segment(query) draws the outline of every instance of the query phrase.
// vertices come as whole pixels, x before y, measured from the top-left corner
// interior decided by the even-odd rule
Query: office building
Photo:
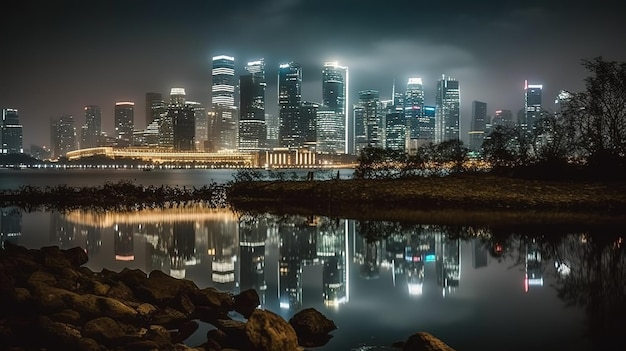
[[[355,147],[354,153],[358,155],[362,149],[368,146],[377,147],[382,147],[383,115],[382,106],[378,91],[374,90],[364,90],[359,92],[359,101],[354,107],[355,139],[354,143]]]
[[[193,101],[187,101],[186,104],[193,110],[194,118],[195,135],[194,139],[195,143],[195,150],[201,151],[205,149],[205,144],[208,139],[208,117],[206,109],[201,103]]]
[[[301,66],[297,63],[292,62],[279,65],[278,82],[279,125],[279,144],[283,147],[301,147],[303,144],[304,125],[303,127],[300,116],[301,106],[301,96],[302,74]]]
[[[334,149],[336,153],[349,153],[354,134],[350,132],[353,126],[348,116],[348,93],[349,83],[348,68],[340,65],[336,62],[325,62],[322,72],[322,103],[327,112],[324,112],[328,118],[327,111],[335,111],[335,117],[326,119],[323,124],[336,123],[335,126],[325,125],[327,129],[334,128],[338,133],[343,135],[343,142],[337,146],[335,141],[330,141],[322,140],[326,136],[330,137],[334,140],[337,140],[334,135],[323,133],[321,140],[318,135],[318,141],[327,145],[334,144],[332,147],[326,147],[326,150]]]
[[[145,106],[145,120],[146,126],[150,125],[154,120],[159,118],[164,109],[164,104],[162,94],[153,92],[146,93]]]
[[[469,133],[469,151],[479,151],[482,145],[484,138],[486,129],[487,111],[487,104],[483,102],[477,101],[472,101],[472,114],[471,127]]]
[[[248,62],[246,67],[247,74],[240,77],[239,92],[240,90],[239,127],[239,150],[252,151],[259,151],[267,148],[267,127],[265,117],[265,92],[266,88],[265,67],[263,59]]]
[[[525,82],[525,88],[524,113],[524,117],[521,123],[522,129],[528,133],[530,133],[534,130],[535,124],[541,117],[542,111],[542,85],[538,84],[529,84],[527,80]]]
[[[238,146],[238,118],[237,109],[235,103],[235,80],[234,57],[223,55],[213,56],[212,63],[212,79],[211,108],[213,113],[211,117],[209,133],[209,139],[212,139],[212,151],[223,150],[236,150]]]
[[[401,106],[397,106],[393,103],[390,103],[385,110],[386,111],[385,118],[384,138],[383,147],[394,150],[402,151],[402,152],[406,151],[407,145],[408,126],[407,119],[405,112]]]
[[[99,146],[100,142],[100,138],[102,133],[101,120],[101,111],[100,106],[90,105],[84,107],[85,123],[81,130],[81,137],[80,148],[91,148]]]
[[[116,143],[118,147],[127,147],[131,146],[133,142],[134,122],[134,102],[123,101],[121,102],[116,102],[115,107],[114,123]]]
[[[17,109],[2,109],[2,120],[0,126],[0,153],[5,154],[10,154],[23,153],[23,133],[19,118],[19,114]]]
[[[460,93],[459,82],[452,78],[442,75],[442,79],[438,80],[436,96],[435,137],[435,143],[439,143],[450,140],[460,140]]]
[[[57,159],[60,157],[64,157],[67,152],[74,150],[76,150],[76,132],[74,118],[70,115],[64,115],[55,119],[51,119],[50,129],[51,135],[51,145],[52,157]]]
[[[431,135],[433,131],[427,120],[423,120],[424,92],[422,78],[415,77],[410,79],[409,77],[404,98],[404,113],[409,129],[410,134],[409,135],[410,139],[429,139],[432,141]]]

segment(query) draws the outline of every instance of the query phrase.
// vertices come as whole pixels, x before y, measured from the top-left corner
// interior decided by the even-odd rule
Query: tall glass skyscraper
[[[300,119],[301,99],[302,72],[300,64],[293,62],[280,64],[278,75],[278,93],[279,115],[279,145],[282,147],[298,147],[303,146],[303,126]]]
[[[348,91],[349,83],[348,68],[339,65],[338,62],[326,62],[322,71],[322,103],[326,111],[324,115],[328,117],[332,116],[326,112],[330,111],[334,111],[335,116],[324,121],[325,128],[328,129],[334,128],[340,135],[343,135],[343,142],[332,146],[333,152],[338,153],[349,153],[353,132],[349,133],[353,126],[348,117]],[[321,139],[327,136],[336,140],[335,134],[329,134],[323,133],[318,135],[318,144],[328,145],[328,141]],[[333,126],[327,124],[330,123],[339,123]],[[326,147],[326,152],[329,152],[331,148]]]
[[[443,75],[437,85],[436,101],[435,132],[435,143],[440,143],[449,140],[460,140],[460,93],[459,82],[452,78]]]
[[[91,148],[99,146],[101,134],[102,134],[101,121],[101,110],[99,106],[89,105],[84,108],[85,119],[85,123],[82,130],[82,136],[80,146],[82,148]]]
[[[542,108],[542,85],[538,84],[529,84],[527,80],[525,82],[525,96],[524,115],[524,119],[525,120],[521,121],[522,129],[530,133],[534,128],[536,122],[541,118]]]
[[[76,132],[74,118],[70,115],[63,115],[56,119],[51,120],[50,136],[52,157],[56,158],[63,157],[68,152],[76,149]]]
[[[153,92],[146,93],[145,106],[145,118],[146,126],[152,123],[155,119],[159,118],[159,114],[155,112],[154,106],[162,106],[163,104],[162,94]]]
[[[411,139],[424,139],[432,141],[434,139],[433,128],[429,125],[430,120],[426,119],[423,119],[424,93],[422,78],[415,77],[413,78],[409,78],[406,89],[404,100],[404,112],[408,125]]]
[[[378,147],[382,147],[383,116],[382,107],[379,96],[379,92],[375,90],[364,90],[359,92],[359,101],[354,107],[355,135],[355,154],[359,154],[362,149],[368,146]]]
[[[2,120],[0,126],[0,152],[3,154],[23,153],[23,144],[22,125],[20,124],[18,110],[16,109],[2,109]]]
[[[238,121],[237,110],[235,106],[235,80],[234,57],[223,55],[213,56],[212,63],[212,87],[211,104],[213,115],[213,122],[210,123],[211,127],[209,138],[214,146],[213,151],[224,149],[237,149],[238,145]]]
[[[128,147],[132,145],[134,128],[134,102],[123,101],[121,102],[116,102],[115,107],[114,123],[116,142],[117,146],[122,147]]]
[[[472,101],[472,114],[471,127],[469,133],[469,151],[479,151],[481,147],[484,140],[486,127],[487,115],[487,103],[478,101]]]
[[[246,66],[247,75],[241,75],[239,84],[240,96],[239,143],[239,150],[255,151],[267,148],[267,127],[265,119],[265,95],[266,87],[265,68],[264,59],[248,62]]]

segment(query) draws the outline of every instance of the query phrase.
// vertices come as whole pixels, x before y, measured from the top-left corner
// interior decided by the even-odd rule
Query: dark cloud
[[[385,99],[390,96],[394,80],[400,89],[409,77],[416,76],[424,78],[427,103],[433,103],[436,79],[445,74],[460,80],[462,103],[462,133],[468,130],[471,100],[487,101],[489,113],[502,108],[517,110],[523,105],[522,89],[524,78],[543,84],[547,108],[560,89],[581,90],[586,73],[580,65],[582,59],[603,56],[609,60],[626,61],[626,50],[619,40],[626,32],[620,13],[610,1],[467,1],[428,2],[391,0],[381,1],[302,0],[218,1],[185,0],[181,1],[143,0],[76,1],[68,0],[43,2],[28,0],[11,2],[3,8],[2,33],[0,37],[0,107],[18,107],[24,125],[25,145],[49,143],[48,118],[62,114],[73,114],[82,124],[82,106],[94,103],[103,107],[105,130],[111,130],[114,101],[120,99],[137,101],[137,124],[141,126],[144,94],[148,91],[159,91],[166,94],[172,86],[185,86],[190,99],[208,104],[210,89],[210,60],[213,55],[224,53],[235,56],[239,71],[248,60],[264,57],[267,64],[268,88],[267,105],[270,112],[276,111],[276,76],[278,63],[294,60],[303,65],[303,96],[304,100],[319,101],[321,97],[321,67],[324,61],[337,60],[350,68],[350,98],[353,103],[360,89],[377,89]]]

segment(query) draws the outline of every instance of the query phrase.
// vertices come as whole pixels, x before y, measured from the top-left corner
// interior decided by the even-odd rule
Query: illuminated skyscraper
[[[240,103],[239,136],[239,149],[253,151],[267,148],[267,127],[265,119],[265,92],[266,88],[265,67],[263,59],[255,61],[248,62],[246,66],[248,74],[240,76]]]
[[[196,147],[194,148],[197,150],[204,150],[204,145],[208,138],[208,118],[206,108],[198,102],[188,101],[185,103],[193,110],[195,121],[195,139],[194,137]]]
[[[22,126],[19,120],[18,109],[2,109],[2,120],[0,126],[0,152],[3,154],[8,154],[23,153]]]
[[[316,128],[317,118],[317,113],[320,107],[320,104],[314,102],[304,101],[301,103],[300,116],[300,124],[302,127],[302,145],[314,148],[317,140],[317,132]]]
[[[54,158],[63,157],[68,152],[76,149],[76,134],[74,118],[70,115],[63,115],[56,119],[51,119],[51,138],[50,136],[52,156]]]
[[[484,139],[486,126],[487,114],[487,104],[483,102],[477,101],[472,101],[472,115],[471,128],[469,132],[469,151],[479,151],[482,145]]]
[[[430,119],[423,119],[424,93],[422,78],[409,78],[406,89],[404,100],[404,114],[408,123],[411,139],[422,139],[432,141],[434,140],[434,126],[430,126]]]
[[[337,129],[337,125],[344,123],[345,118],[338,114],[336,110],[331,109],[324,106],[322,106],[317,109],[316,120],[317,152],[321,153],[336,154],[344,153],[345,140],[345,136],[342,131]]]
[[[299,147],[303,145],[303,126],[300,119],[301,96],[302,74],[301,66],[297,63],[291,62],[279,65],[278,82],[279,125],[279,145],[283,147]]]
[[[349,132],[353,126],[348,117],[348,91],[349,83],[348,68],[341,66],[336,62],[326,62],[322,71],[322,103],[325,109],[335,112],[335,117],[331,119],[327,119],[324,123],[338,123],[333,126],[327,125],[328,129],[335,129],[337,133],[343,136],[343,141],[339,144],[332,147],[333,153],[349,153],[351,141],[354,134]],[[326,140],[320,139],[318,134],[318,143],[329,144]],[[337,139],[333,135],[332,139]],[[328,152],[331,150],[327,148]]]
[[[491,122],[492,128],[494,128],[499,125],[512,127],[514,124],[513,118],[513,114],[511,110],[496,110],[495,113],[494,117],[493,117]]]
[[[528,81],[525,81],[525,96],[524,115],[524,119],[525,120],[521,121],[522,129],[530,133],[534,128],[536,122],[541,118],[542,108],[542,85],[534,84],[528,84]]]
[[[85,119],[85,123],[82,129],[82,135],[81,139],[80,148],[91,148],[99,146],[100,138],[102,133],[101,122],[101,111],[100,106],[91,105],[84,107]]]
[[[359,102],[354,106],[355,140],[355,154],[359,154],[362,149],[368,146],[378,147],[382,147],[382,138],[383,124],[382,107],[379,96],[379,92],[375,90],[365,90],[359,92]]]
[[[116,102],[115,107],[115,111],[114,122],[116,143],[118,147],[127,147],[132,146],[134,126],[134,102],[123,101],[125,102]]]
[[[235,106],[235,82],[234,57],[222,55],[212,57],[212,84],[211,107],[214,114],[209,137],[213,144],[215,150],[232,149],[237,149],[238,145],[238,121],[237,110]]]
[[[441,79],[438,81],[436,98],[435,135],[435,143],[440,143],[449,140],[460,140],[459,132],[460,128],[460,96],[459,81],[443,75]]]
[[[150,125],[154,120],[160,117],[159,110],[154,107],[163,106],[163,101],[162,94],[153,92],[146,93],[145,106],[145,118],[146,126]]]

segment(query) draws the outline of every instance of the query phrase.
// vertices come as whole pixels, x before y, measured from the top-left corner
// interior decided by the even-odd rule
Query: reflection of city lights
[[[134,255],[115,255],[115,260],[118,261],[134,261]]]
[[[565,263],[563,262],[555,262],[555,267],[558,273],[563,276],[568,276],[571,271],[570,267]]]
[[[410,284],[409,282],[408,286],[409,294],[412,295],[422,295],[423,291],[423,285],[422,283],[418,284]],[[445,297],[445,292],[444,295]]]
[[[289,303],[284,302],[280,302],[280,308],[283,309],[289,309],[290,307]]]

